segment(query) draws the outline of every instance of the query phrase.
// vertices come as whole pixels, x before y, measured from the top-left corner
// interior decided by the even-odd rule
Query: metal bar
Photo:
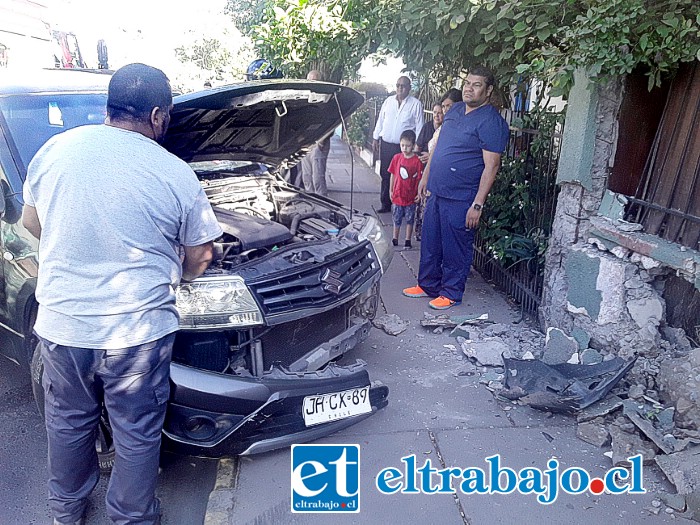
[[[700,217],[681,212],[677,210],[666,208],[657,204],[636,198],[632,197],[626,197],[630,202],[643,208],[647,208],[662,212],[666,214],[681,218],[696,223],[700,223]]]

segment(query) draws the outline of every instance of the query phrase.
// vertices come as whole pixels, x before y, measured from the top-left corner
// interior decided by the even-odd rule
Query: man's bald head
[[[410,92],[411,87],[411,83],[410,79],[406,76],[402,76],[398,78],[396,85],[396,96],[399,101],[400,102],[407,98]]]
[[[307,80],[320,81],[322,80],[322,76],[320,71],[319,71],[315,69],[308,72],[307,76]]]

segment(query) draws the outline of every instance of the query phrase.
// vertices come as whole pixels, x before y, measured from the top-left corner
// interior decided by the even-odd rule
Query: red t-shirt
[[[404,157],[403,153],[398,153],[393,158],[388,170],[394,177],[394,188],[391,197],[392,203],[401,206],[407,206],[415,203],[415,198],[417,195],[419,182],[422,176],[423,166],[417,155],[408,158]]]

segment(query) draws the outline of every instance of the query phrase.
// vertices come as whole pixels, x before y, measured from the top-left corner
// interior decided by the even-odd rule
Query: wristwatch
[[[483,205],[478,203],[474,202],[471,207],[477,211],[482,211],[483,207]]]

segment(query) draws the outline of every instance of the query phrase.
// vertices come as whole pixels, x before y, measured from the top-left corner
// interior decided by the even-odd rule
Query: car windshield
[[[0,110],[9,131],[11,141],[16,147],[25,171],[30,161],[41,146],[52,136],[71,128],[88,124],[103,124],[106,114],[106,93],[61,93],[59,94],[37,94],[0,97]]]

